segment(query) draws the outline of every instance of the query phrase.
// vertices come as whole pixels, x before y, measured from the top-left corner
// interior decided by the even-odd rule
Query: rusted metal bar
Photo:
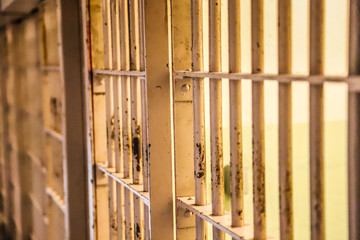
[[[265,145],[264,132],[264,84],[262,80],[258,82],[252,82],[252,96],[253,146],[253,184],[254,218],[254,240],[261,240],[266,239],[266,220],[265,187],[265,153],[264,149]],[[252,38],[251,42],[252,46],[252,73],[262,73],[264,70],[264,46],[263,33],[264,29],[263,22],[264,0],[253,0],[251,7],[251,28]]]
[[[142,184],[143,178],[142,170],[143,166],[142,160],[143,160],[142,147],[143,149],[142,140],[142,113],[141,104],[142,106],[141,97],[141,83],[139,78],[135,77],[131,77],[131,107],[132,151],[132,158],[133,184]],[[129,3],[130,31],[130,69],[138,71],[140,70],[140,27],[139,0],[130,0]],[[144,229],[143,210],[143,206],[140,200],[137,196],[134,196],[134,239],[144,239]]]
[[[142,184],[142,156],[142,128],[141,123],[142,119],[141,108],[141,84],[139,79],[135,77],[131,77],[131,114],[132,122],[131,120],[132,134],[132,159],[133,180],[135,184]],[[130,18],[130,69],[138,71],[140,70],[140,47],[139,24],[139,4],[138,0],[130,0],[129,8]]]
[[[223,143],[222,120],[222,79],[210,79],[210,126],[211,174],[212,200],[212,213],[216,216],[220,216],[224,214],[224,190],[223,167]],[[209,70],[217,72],[221,71],[221,4],[221,0],[215,0],[213,1],[209,1]],[[220,240],[225,239],[225,234],[217,228],[213,226],[213,238],[216,240]]]
[[[323,102],[323,84],[310,84],[310,156],[310,180],[311,224],[311,240],[321,240],[325,239],[325,226],[324,191],[324,149]],[[324,16],[325,12],[324,5],[324,0],[311,0],[310,3],[310,64],[310,75],[323,74],[324,62]]]
[[[146,81],[140,77],[141,81],[141,98],[142,120],[142,140],[143,146],[142,150],[143,162],[143,188],[144,192],[149,192],[149,152],[148,129],[148,117],[147,94]],[[140,71],[145,72],[146,61],[145,58],[145,33],[144,4],[144,0],[139,0],[139,17],[140,39]],[[150,210],[148,204],[143,204],[144,240],[150,240]]]
[[[229,93],[230,115],[230,172],[231,178],[230,182],[231,196],[231,206],[232,226],[236,227],[240,227],[244,225],[244,213],[243,178],[242,139],[242,124],[241,81],[233,80],[229,80]],[[241,41],[240,24],[241,26],[240,14],[241,0],[228,0],[229,50],[229,73],[237,73],[241,72]]]
[[[106,113],[106,120],[107,142],[107,166],[112,168],[114,164],[113,139],[112,135],[113,131],[113,107],[112,84],[113,78],[110,76],[105,77],[108,78],[105,82],[105,91]],[[111,24],[112,26],[111,17],[111,0],[103,0],[103,25],[104,35],[104,67],[108,69],[112,69],[112,47]],[[108,178],[108,191],[109,223],[109,239],[112,240],[114,239],[115,232],[113,223],[115,222],[114,215],[114,189],[113,180],[110,178]]]
[[[205,118],[204,79],[202,78],[192,80],[193,88],[193,123],[194,153],[195,196],[195,202],[199,205],[205,205],[207,204],[206,161]],[[204,71],[203,54],[203,0],[191,0],[192,22],[192,71]],[[200,217],[196,216],[196,240],[207,239],[207,225]]]
[[[278,87],[279,107],[279,178],[280,228],[280,238],[283,240],[293,240],[293,213],[292,190],[292,90],[291,83],[284,83],[280,82]],[[291,25],[292,21],[291,10],[291,0],[278,0],[278,49],[279,53],[278,58],[278,74],[291,74],[291,63],[292,57],[291,46]]]
[[[124,74],[121,79],[121,88],[122,118],[122,127],[123,149],[123,168],[124,178],[128,179],[132,179],[132,172],[131,168],[132,158],[132,151],[131,144],[132,146],[131,131],[131,108],[130,95],[131,97],[130,88],[130,77]],[[130,71],[130,54],[129,31],[129,5],[128,0],[120,0],[119,4],[120,26],[120,65],[122,71]],[[124,206],[125,210],[124,214],[125,228],[125,239],[134,239],[133,226],[133,195],[128,189],[124,188]]]
[[[117,182],[125,188],[130,191],[137,196],[142,199],[143,203],[148,206],[150,205],[149,197],[149,193],[147,192],[142,191],[143,186],[136,184],[132,184],[132,179],[124,178],[124,177],[123,173],[116,173],[114,168],[109,168],[105,165],[107,164],[101,164],[101,163],[96,166],[98,170],[102,172],[112,179]]]
[[[113,120],[114,151],[115,171],[119,173],[123,171],[123,153],[122,149],[123,143],[121,133],[122,126],[121,109],[121,76],[112,76],[113,80],[113,102],[114,122]],[[114,206],[114,213],[113,221],[110,223],[116,236],[118,240],[125,238],[124,197],[124,187],[115,181],[113,181],[114,186],[113,189],[108,189],[114,192],[111,194],[116,197],[113,204]],[[120,30],[119,1],[111,0],[111,23],[112,49],[112,70],[114,69],[118,71],[121,70],[120,53]]]
[[[360,119],[360,95],[359,91],[352,91],[349,87],[348,100],[348,195],[348,199],[349,209],[348,213],[349,231],[349,240],[355,240],[360,238],[360,189],[359,185],[360,179],[360,150],[359,146],[360,142],[360,129],[359,125]],[[348,71],[350,76],[360,75],[360,52],[359,48],[360,44],[360,0],[351,0],[349,7],[350,12],[349,23],[349,67]]]
[[[177,199],[177,206],[185,209],[193,213],[201,218],[205,221],[211,224],[215,227],[229,235],[235,240],[254,240],[254,235],[253,226],[245,224],[244,226],[240,227],[232,227],[232,221],[231,214],[227,213],[221,216],[214,216],[212,213],[211,205],[199,206],[195,203],[194,197],[182,197]],[[266,239],[273,239],[275,238],[268,237]]]
[[[140,83],[141,87],[141,111],[142,119],[141,117],[142,133],[142,142],[143,172],[143,179],[144,191],[149,191],[149,166],[148,157],[149,153],[148,138],[148,128],[147,124],[148,120],[147,96],[146,81],[142,80]],[[145,43],[144,20],[144,0],[139,0],[139,34],[140,36],[139,45],[140,51],[139,49],[140,61],[139,66],[141,72],[145,72]]]

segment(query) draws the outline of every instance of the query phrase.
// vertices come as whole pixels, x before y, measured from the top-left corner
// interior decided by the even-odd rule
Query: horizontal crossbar
[[[132,192],[136,195],[141,198],[145,205],[150,206],[149,196],[149,192],[144,192],[143,189],[143,185],[141,184],[132,184],[132,180],[127,178],[123,178],[123,174],[121,173],[115,173],[115,169],[113,168],[109,168],[102,164],[96,164],[97,169],[104,173],[115,180],[115,181],[119,183]]]

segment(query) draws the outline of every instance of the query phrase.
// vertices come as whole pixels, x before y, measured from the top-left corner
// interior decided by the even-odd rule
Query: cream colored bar
[[[205,128],[204,79],[200,78],[198,79],[193,79],[193,116],[194,160],[195,194],[195,200],[196,204],[201,206],[207,204],[206,161],[206,151]],[[203,54],[203,0],[192,0],[191,2],[192,20],[192,71],[204,71]],[[207,225],[200,217],[196,216],[195,218],[196,224],[196,240],[207,239]]]
[[[136,76],[140,78],[141,79],[145,79],[145,72],[143,71],[132,71],[112,70],[102,69],[98,69],[96,70],[92,70],[93,74],[98,75],[103,75],[120,76]]]
[[[324,133],[323,118],[323,84],[310,84],[310,165],[310,186],[311,220],[311,240],[325,240],[324,191],[324,141],[323,137]],[[324,0],[310,0],[310,75],[319,75],[323,74],[324,58],[324,16],[325,12],[324,5]]]
[[[121,103],[119,100],[119,96],[121,100],[121,86],[120,82],[121,80],[121,76],[113,76],[113,105],[114,119],[113,126],[114,135],[113,133],[114,141],[114,148],[115,152],[114,156],[115,166],[115,171],[119,173],[123,172],[122,141],[121,131],[122,123],[120,116],[121,116]],[[123,186],[115,181],[113,181],[113,187],[109,190],[114,192],[112,194],[115,198],[111,204],[113,204],[113,219],[110,223],[114,233],[112,237],[119,240],[125,238],[124,197]],[[119,1],[113,0],[111,2],[111,23],[112,49],[112,69],[121,70],[120,57],[120,44]]]
[[[172,83],[170,73],[172,66],[169,37],[170,35],[171,11],[170,1],[147,0],[144,8],[145,14],[146,68],[148,103],[148,133],[150,148],[149,168],[150,170],[150,193],[151,203],[150,207],[151,229],[151,239],[171,240],[175,238],[175,216],[174,209],[175,205],[174,194],[174,159],[173,148],[174,144],[173,131],[173,125]]]
[[[147,96],[146,81],[140,77],[138,78],[141,79],[141,96],[142,124],[142,140],[143,146],[142,150],[143,162],[143,191],[148,193],[149,189],[149,152],[148,129],[148,125],[147,121],[148,117]],[[145,72],[145,33],[144,29],[145,25],[144,12],[144,0],[139,0],[139,12],[140,44],[140,70]],[[150,208],[145,204],[143,205],[144,225],[144,240],[150,240]]]
[[[117,216],[117,223],[116,221],[117,227],[117,240],[121,240],[125,239],[125,210],[124,193],[125,189],[122,184],[120,184],[116,183],[116,199],[117,213],[116,218]]]
[[[223,167],[223,144],[222,121],[222,79],[210,79],[210,125],[211,173],[212,203],[212,213],[216,216],[222,216],[224,213],[224,190]],[[221,71],[221,0],[215,0],[213,1],[209,1],[209,51],[209,70],[217,72]],[[225,233],[215,227],[213,227],[213,240],[220,240],[225,239]]]
[[[120,173],[116,173],[114,168],[109,168],[104,164],[97,164],[97,169],[104,173],[117,182],[122,185],[128,190],[132,192],[134,194],[142,199],[143,203],[149,206],[150,203],[149,198],[149,192],[146,192],[142,191],[143,186],[138,184],[133,184],[131,179],[125,178],[124,179],[124,174]]]
[[[143,167],[142,162],[143,158],[142,149],[142,129],[141,88],[141,83],[139,78],[135,77],[131,77],[131,114],[132,122],[131,120],[132,136],[132,160],[133,182],[135,184],[142,184],[143,176],[142,171]],[[130,0],[129,4],[130,22],[130,69],[138,71],[140,70],[140,37],[139,0]],[[134,195],[134,239],[139,240],[144,238],[144,226],[143,205],[138,197]]]
[[[216,228],[232,237],[232,239],[239,240],[251,240],[255,239],[254,234],[253,227],[250,225],[244,225],[241,227],[232,227],[232,219],[231,214],[227,213],[221,216],[214,216],[212,213],[212,209],[211,205],[199,206],[195,203],[195,197],[182,197],[177,199],[177,206],[181,208],[185,209],[193,213],[201,218],[205,221],[211,224]],[[268,237],[265,239],[272,239],[274,238]]]
[[[141,84],[140,80],[136,77],[131,77],[131,115],[132,119],[131,123],[132,131],[132,148],[133,180],[135,184],[142,184],[142,157],[142,128],[141,123],[142,119],[141,104]],[[130,0],[130,12],[130,55],[130,69],[138,71],[140,70],[140,47],[139,24],[139,4],[138,0]]]
[[[325,82],[349,82],[349,83],[353,81],[360,80],[360,76],[339,76],[317,75],[311,75],[313,76],[306,75],[284,74],[279,74],[257,73],[232,73],[214,72],[210,72],[192,71],[194,72],[186,71],[175,71],[174,75],[175,79],[192,78],[223,78],[233,80],[237,80],[248,79],[254,81],[258,81],[269,80],[288,83],[289,82],[300,81],[312,83],[317,84]]]
[[[113,130],[113,122],[112,124],[113,111],[112,104],[113,106],[112,97],[112,83],[113,79],[110,75],[105,82],[105,91],[106,113],[106,119],[107,141],[107,163],[108,167],[113,167],[114,163],[113,159],[114,155],[113,150],[113,140],[112,136]],[[104,67],[107,69],[112,69],[112,50],[111,21],[111,0],[103,0],[103,19],[104,27],[103,25],[104,33]],[[109,239],[113,240],[115,233],[113,225],[114,219],[114,196],[113,179],[108,178],[108,191],[109,200],[108,204],[109,210],[109,227],[110,231]]]
[[[113,76],[113,101],[114,123],[113,121],[114,129],[114,139],[115,145],[114,143],[115,154],[114,158],[115,164],[115,168],[117,172],[122,172],[123,165],[122,162],[122,153],[121,149],[122,145],[122,139],[120,130],[122,125],[120,116],[121,114],[121,102],[119,105],[119,97],[121,93],[121,88],[119,82],[120,81],[119,76]],[[121,66],[120,61],[120,50],[119,13],[119,1],[111,0],[111,19],[112,25],[111,23],[112,47],[112,63],[113,69],[120,70]]]
[[[359,125],[360,117],[360,94],[358,89],[356,92],[351,91],[349,86],[348,105],[348,179],[349,216],[348,220],[349,224],[349,240],[353,240],[360,239],[360,189],[359,185],[360,181],[360,176],[359,172],[360,166],[360,150],[359,146],[360,142],[360,123]],[[349,29],[349,76],[358,76],[360,73],[360,58],[359,54],[360,38],[360,0],[351,0],[349,8],[350,12]]]
[[[131,94],[130,89],[130,77],[127,75],[122,75],[121,83],[122,121],[123,154],[123,170],[124,178],[132,181],[132,172],[131,168],[132,158],[132,151],[131,147],[132,143],[131,138],[131,105],[130,98]],[[128,0],[119,0],[120,15],[120,53],[121,71],[130,72],[130,53],[129,30],[129,5]],[[124,188],[124,205],[125,211],[124,215],[125,227],[125,239],[134,239],[133,224],[134,223],[133,216],[133,193],[126,188]]]
[[[146,83],[145,79],[141,81],[141,111],[142,119],[141,117],[142,125],[142,143],[143,169],[143,179],[144,191],[149,191],[149,157],[148,134],[148,128],[147,124],[148,120],[147,95]],[[144,0],[139,0],[139,23],[140,45],[140,71],[145,73],[145,38],[144,33],[145,35],[144,28]]]
[[[252,98],[253,144],[253,181],[254,227],[254,240],[261,240],[266,239],[266,217],[265,186],[265,153],[264,149],[265,145],[264,132],[264,84],[262,80],[258,82],[252,82]],[[264,0],[253,0],[251,8],[251,34],[252,38],[251,42],[252,46],[252,73],[262,73],[264,70],[264,46],[263,33],[264,29],[263,22]]]
[[[231,193],[231,211],[232,227],[240,227],[244,225],[243,177],[242,132],[241,81],[233,80],[229,80],[229,93],[230,115],[230,169],[231,179],[230,183]],[[228,7],[229,49],[229,73],[237,73],[241,72],[241,34],[240,30],[241,20],[240,12],[241,2],[240,0],[228,0]]]
[[[278,88],[279,110],[279,185],[280,219],[280,240],[293,240],[293,223],[292,178],[292,91],[291,82],[289,83],[279,82]],[[278,74],[291,74],[291,63],[292,57],[291,46],[291,26],[292,20],[291,11],[291,0],[279,0],[278,3]]]

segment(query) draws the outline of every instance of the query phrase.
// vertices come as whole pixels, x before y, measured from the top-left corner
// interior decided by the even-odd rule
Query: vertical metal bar
[[[64,109],[66,109],[66,118],[64,124],[63,134],[66,139],[64,147],[66,151],[64,156],[67,156],[64,166],[64,171],[66,178],[64,181],[66,196],[66,200],[67,213],[65,214],[68,233],[65,235],[71,239],[88,239],[88,230],[86,226],[87,219],[86,208],[86,173],[85,171],[86,167],[85,163],[86,155],[84,139],[85,141],[84,125],[86,120],[83,117],[83,74],[81,37],[82,31],[81,26],[80,5],[80,1],[57,1],[59,10],[58,17],[60,20],[58,23],[59,31],[61,38],[59,38],[61,49],[60,56],[60,66],[65,91],[64,95],[65,99]],[[69,25],[69,22],[74,23]]]
[[[114,158],[115,164],[115,168],[116,172],[122,172],[123,165],[122,162],[122,139],[120,130],[122,125],[120,115],[121,117],[121,102],[119,105],[119,97],[121,93],[121,84],[119,84],[120,78],[113,76],[113,101],[114,123],[113,121],[114,127],[114,144],[115,154]],[[120,57],[120,44],[119,9],[119,1],[112,0],[111,3],[111,17],[112,25],[111,23],[112,47],[112,63],[113,69],[117,70],[121,70]]]
[[[123,76],[121,88],[122,90],[121,94],[122,98],[121,100],[122,104],[122,121],[123,153],[123,164],[124,178],[132,178],[131,163],[132,156],[131,145],[131,118],[130,89],[130,78],[127,76]],[[129,28],[128,4],[128,0],[120,0],[120,18],[121,16],[120,25],[120,42],[121,70],[129,71],[130,67]]]
[[[82,37],[82,43],[83,59],[86,59],[83,62],[84,66],[83,70],[84,76],[84,85],[83,87],[85,95],[85,119],[89,119],[86,121],[85,132],[87,137],[85,143],[86,141],[87,156],[86,154],[87,166],[87,176],[88,210],[87,208],[88,218],[87,227],[89,231],[89,240],[95,240],[96,232],[96,224],[95,226],[96,213],[95,208],[96,204],[96,197],[95,193],[96,189],[95,182],[95,172],[93,169],[96,160],[94,139],[94,132],[95,128],[93,127],[95,122],[94,119],[95,114],[92,107],[93,105],[94,99],[92,95],[93,90],[91,73],[93,64],[92,59],[93,57],[91,53],[92,48],[91,33],[91,19],[93,11],[89,1],[85,0],[81,0],[81,17]],[[87,59],[91,59],[91,61],[86,61]]]
[[[323,84],[310,84],[310,165],[310,177],[311,221],[311,239],[321,240],[325,239],[325,219],[324,215],[325,211],[324,206],[324,177],[323,158],[324,152],[323,137],[324,133],[323,128]],[[323,60],[324,50],[324,0],[311,0],[310,3],[310,75],[319,75],[323,74],[324,58]]]
[[[220,216],[224,214],[224,190],[223,167],[223,144],[222,121],[222,79],[210,79],[210,125],[211,173],[212,199],[212,213],[215,215]],[[221,71],[221,0],[216,0],[212,1],[209,1],[209,51],[209,70],[212,72],[217,72]],[[225,239],[225,233],[214,227],[213,228],[213,239],[218,240]]]
[[[140,79],[137,77],[131,77],[131,97],[132,135],[133,178],[133,182],[136,184],[142,184],[142,141],[141,110],[141,92]],[[138,0],[130,0],[129,9],[130,16],[130,69],[138,71],[140,70],[140,56],[139,21],[139,4]]]
[[[117,183],[116,184],[116,200],[117,216],[116,214],[117,222],[117,240],[121,240],[125,239],[125,210],[124,205],[125,207],[124,198],[124,187]]]
[[[113,138],[113,120],[112,83],[113,77],[107,76],[105,80],[105,87],[106,109],[107,149],[107,163],[108,167],[114,167]],[[112,69],[112,41],[111,28],[112,30],[111,14],[112,4],[113,0],[103,0],[103,7],[104,29],[104,67],[107,69]],[[110,236],[110,240],[114,239],[114,233],[115,235],[114,226],[114,188],[114,183],[112,178],[108,178],[109,200],[109,220]]]
[[[113,120],[114,128],[114,148],[115,152],[114,156],[115,166],[115,172],[123,172],[123,153],[122,149],[123,143],[121,133],[122,125],[122,121],[121,114],[122,110],[121,101],[118,100],[122,98],[121,93],[121,77],[113,76],[113,102],[114,122]],[[111,1],[111,19],[112,23],[111,25],[112,47],[112,63],[113,69],[121,70],[120,53],[120,15],[119,17],[120,11],[119,1]],[[114,182],[115,185],[113,191],[114,191],[113,196],[116,196],[113,204],[114,206],[114,213],[113,222],[110,222],[116,232],[116,236],[118,240],[125,238],[124,215],[124,189],[121,185],[116,182]]]
[[[279,82],[278,98],[279,104],[279,169],[280,219],[280,238],[283,240],[293,240],[293,220],[292,185],[292,90],[291,83],[287,83]],[[278,74],[291,74],[291,63],[292,59],[291,44],[291,25],[292,21],[291,16],[291,0],[278,0],[278,7]]]
[[[243,187],[243,173],[242,138],[242,133],[241,82],[240,80],[229,80],[229,93],[230,115],[230,170],[231,179],[230,183],[231,187],[231,208],[232,226],[237,227],[243,226],[244,222],[244,210]],[[228,17],[229,39],[229,73],[237,73],[241,72],[241,34],[240,32],[241,18],[240,14],[241,0],[228,0]]]
[[[147,96],[146,81],[141,80],[141,104],[142,124],[141,122],[142,128],[142,143],[143,171],[143,190],[148,193],[149,189],[149,154],[148,133],[148,129]],[[145,72],[145,33],[144,29],[145,25],[144,12],[144,0],[139,0],[139,21],[140,47],[139,45],[140,51],[140,70]],[[150,240],[150,210],[148,206],[144,204],[143,207],[144,240]]]
[[[206,163],[205,128],[204,79],[202,78],[198,79],[193,79],[193,104],[194,150],[194,163],[195,185],[195,201],[197,205],[206,205],[207,203]],[[203,0],[191,0],[192,18],[192,63],[193,71],[204,71],[203,54]],[[196,224],[196,240],[207,239],[207,225],[200,217],[196,216],[195,218]]]
[[[130,82],[130,78],[124,75],[121,80],[121,89],[122,91],[121,95],[122,109],[122,127],[123,149],[123,168],[124,178],[132,178],[131,164],[132,160],[131,137],[131,121]],[[126,71],[130,70],[130,54],[129,31],[129,23],[128,0],[120,0],[120,55],[121,69]],[[133,224],[133,194],[128,190],[124,188],[124,205],[125,213],[124,211],[125,231],[125,238],[130,240],[134,239]]]
[[[175,229],[174,180],[174,157],[173,148],[174,144],[173,131],[172,83],[170,73],[172,67],[171,54],[169,42],[171,17],[170,12],[171,6],[169,1],[147,0],[145,6],[146,67],[148,98],[149,128],[150,160],[150,183],[151,239],[159,239],[166,240],[175,239]]]
[[[252,103],[253,153],[253,190],[254,212],[254,240],[261,240],[266,239],[266,219],[265,188],[265,153],[264,149],[265,145],[264,132],[264,84],[263,80],[258,82],[252,82]],[[252,0],[251,13],[252,55],[252,73],[262,73],[264,70],[264,43],[263,36],[264,26],[263,22],[264,0]]]
[[[132,131],[132,159],[133,181],[134,184],[142,184],[143,177],[142,172],[143,165],[142,164],[143,157],[142,152],[142,128],[141,91],[141,83],[139,77],[131,77],[131,109],[132,125],[131,123]],[[130,0],[129,4],[130,28],[130,69],[138,71],[140,70],[140,48],[141,50],[140,40],[139,23],[140,25],[139,12],[139,0]],[[134,235],[135,239],[144,239],[143,216],[143,208],[142,203],[139,197],[134,196]]]
[[[360,129],[359,125],[360,117],[360,93],[349,91],[348,100],[348,175],[348,183],[349,225],[349,240],[355,240],[360,238],[360,190],[359,186],[360,178],[360,150],[359,146],[360,142]],[[360,74],[360,58],[359,54],[360,38],[360,4],[359,0],[351,0],[349,7],[350,12],[349,23],[349,75],[354,76]]]
[[[148,129],[147,124],[148,120],[147,105],[147,97],[146,82],[143,80],[141,80],[141,111],[142,119],[141,117],[142,123],[141,121],[142,129],[142,143],[143,171],[143,179],[144,191],[149,191],[149,187],[148,156]],[[140,50],[139,55],[140,53],[140,71],[145,71],[145,48],[144,15],[143,11],[144,9],[144,0],[139,0],[139,26],[140,42],[139,46]]]

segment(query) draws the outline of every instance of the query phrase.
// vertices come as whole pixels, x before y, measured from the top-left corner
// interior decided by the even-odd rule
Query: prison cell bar
[[[324,141],[323,137],[324,133],[323,118],[323,83],[318,84],[310,84],[310,117],[309,121],[310,127],[310,176],[311,228],[311,240],[321,240],[325,239],[324,194]],[[325,12],[324,5],[324,0],[311,0],[310,3],[310,56],[310,75],[315,74],[323,74],[324,62],[324,16]]]
[[[349,208],[348,212],[349,232],[349,240],[359,239],[360,237],[360,194],[359,186],[360,152],[359,146],[360,142],[360,129],[359,125],[360,117],[360,96],[359,89],[355,90],[351,89],[349,85],[348,102],[348,200]],[[360,4],[359,0],[351,0],[349,4],[349,9],[350,13],[349,20],[349,61],[348,72],[350,76],[355,76],[360,74],[360,58],[359,53],[360,35]]]
[[[236,80],[248,79],[254,81],[262,81],[267,80],[281,82],[294,82],[296,81],[317,84],[325,82],[341,82],[355,84],[353,87],[358,88],[360,87],[356,83],[356,81],[360,80],[360,76],[340,76],[332,75],[334,76],[326,75],[313,75],[287,74],[282,74],[260,73],[235,73],[217,72],[183,71],[175,71],[174,76],[176,79],[189,78],[223,78],[227,79]]]
[[[114,159],[115,163],[115,173],[123,173],[123,156],[122,145],[123,139],[121,133],[122,126],[121,111],[121,103],[120,99],[122,98],[121,91],[121,76],[113,76],[113,93],[114,131],[114,135],[115,155]],[[111,0],[111,18],[112,54],[112,70],[121,71],[120,52],[120,1]],[[115,221],[110,223],[116,230],[116,237],[118,240],[125,239],[125,224],[124,211],[125,213],[124,204],[124,187],[120,184],[114,181],[115,186],[113,191],[116,193],[114,204],[115,206],[114,216]]]
[[[131,94],[130,85],[130,79],[129,75],[123,75],[121,80],[122,100],[121,98],[122,106],[122,123],[123,151],[123,162],[124,178],[132,179],[132,171],[131,167],[132,155],[132,151],[131,147],[132,143],[131,134],[131,107],[130,98]],[[129,4],[128,0],[120,0],[120,43],[121,71],[130,71],[130,50],[129,33]],[[133,197],[132,193],[128,190],[124,188],[124,203],[125,213],[124,217],[125,223],[125,235],[126,239],[133,239],[134,237],[132,229],[133,225]]]
[[[254,227],[248,224],[245,224],[241,227],[235,227],[231,226],[232,224],[232,219],[231,214],[227,213],[221,216],[216,216],[212,214],[212,205],[199,206],[195,203],[195,199],[192,197],[181,197],[177,199],[177,206],[192,212],[197,216],[201,218],[205,221],[213,225],[213,227],[229,235],[234,239],[239,240],[254,240]],[[267,240],[273,239],[275,238],[270,237],[266,237]]]
[[[141,93],[141,83],[139,78],[135,77],[131,77],[131,114],[132,122],[131,120],[132,134],[132,159],[133,181],[134,184],[142,184],[142,169],[143,167],[142,162],[143,158],[142,151],[142,129],[141,122],[142,124]],[[140,70],[140,49],[139,22],[140,24],[139,15],[139,4],[138,0],[130,0],[129,8],[130,24],[130,69],[138,71]],[[134,239],[144,239],[143,206],[138,197],[134,195]]]
[[[253,80],[252,85],[252,117],[253,139],[253,184],[254,218],[254,240],[262,240],[266,238],[266,215],[265,206],[266,208],[265,199],[265,170],[264,147],[265,143],[264,134],[264,81],[254,82]],[[263,24],[264,0],[254,0],[251,4],[251,31],[252,63],[252,73],[262,73],[264,70],[264,44],[263,35],[264,28]]]
[[[229,96],[230,118],[230,172],[231,178],[230,182],[231,196],[231,218],[233,227],[242,227],[244,224],[244,207],[243,184],[242,134],[242,118],[241,85],[241,81],[231,80],[229,82]],[[241,19],[240,13],[241,1],[239,0],[230,0],[228,3],[228,13],[229,55],[229,73],[237,73],[241,72]]]
[[[222,121],[222,79],[210,79],[210,123],[210,140],[211,162],[211,177],[212,199],[212,213],[216,216],[220,216],[224,214],[224,190],[223,167],[223,144]],[[209,67],[210,71],[221,71],[221,0],[216,0],[212,1],[209,1]],[[215,227],[213,227],[213,238],[216,240],[221,240],[225,239],[225,233]]]
[[[279,125],[279,180],[280,226],[280,240],[293,240],[293,218],[292,185],[292,87],[291,82],[279,82],[278,89]],[[291,46],[291,26],[292,22],[291,9],[291,0],[278,0],[278,74],[291,74],[291,61],[292,57]]]
[[[203,77],[192,81],[193,87],[193,128],[194,160],[195,194],[195,200],[196,204],[201,206],[207,204],[207,189],[206,176],[207,178],[206,163],[205,116],[204,81]],[[204,71],[203,54],[203,0],[192,0],[191,3],[192,16],[191,14],[192,32],[192,71]],[[207,239],[207,225],[200,217],[196,216],[195,218],[196,232],[196,239]]]
[[[148,193],[149,189],[149,152],[148,129],[148,123],[147,91],[145,78],[139,78],[141,81],[141,112],[142,116],[141,120],[142,130],[142,153],[143,159],[142,163],[143,167],[142,171],[143,177],[143,191]],[[140,50],[139,55],[140,53],[140,71],[145,72],[146,61],[145,58],[145,33],[144,4],[144,0],[139,0],[139,12],[140,44],[139,46]],[[150,240],[150,211],[149,206],[144,203],[143,207],[144,235],[144,240]]]
[[[113,99],[112,88],[113,76],[106,76],[105,87],[106,119],[107,143],[107,166],[111,168],[114,166],[114,156],[113,149],[114,145],[112,136],[113,134],[113,125],[112,121],[114,112],[113,111]],[[104,67],[107,69],[112,69],[113,66],[112,61],[112,23],[111,18],[112,4],[113,0],[103,0],[103,19],[104,31],[103,35],[104,41]],[[114,224],[115,220],[114,215],[115,210],[114,201],[114,183],[112,178],[108,178],[108,190],[109,198],[108,196],[109,216],[109,239],[112,240],[114,239],[115,231]]]

